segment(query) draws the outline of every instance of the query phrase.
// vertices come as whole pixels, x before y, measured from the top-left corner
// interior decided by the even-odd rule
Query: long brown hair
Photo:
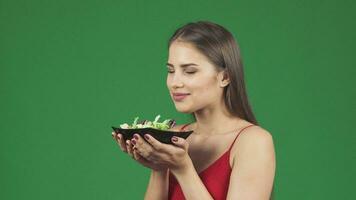
[[[250,105],[248,99],[245,86],[243,67],[242,59],[241,59],[239,47],[232,34],[223,27],[214,23],[206,21],[199,21],[194,23],[192,22],[185,25],[175,31],[173,35],[169,40],[168,47],[176,40],[186,42],[191,44],[194,46],[214,64],[218,72],[225,70],[226,74],[229,76],[230,82],[224,89],[223,96],[224,94],[224,101],[230,114],[243,119],[257,125],[258,123],[253,113]]]
[[[259,125],[254,115],[248,99],[245,84],[243,66],[239,45],[232,35],[228,30],[221,26],[212,22],[206,21],[189,22],[176,30],[168,42],[168,49],[173,42],[177,40],[178,41],[186,42],[193,45],[199,52],[206,56],[215,67],[217,72],[224,70],[229,78],[230,82],[224,89],[223,93],[225,105],[226,105],[227,109],[232,116],[236,116],[256,125]],[[273,188],[270,200],[273,199]],[[193,114],[194,120],[196,116]]]

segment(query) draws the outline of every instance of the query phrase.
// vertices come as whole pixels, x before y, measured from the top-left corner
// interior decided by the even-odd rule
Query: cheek
[[[172,85],[170,84],[172,84],[172,80],[171,76],[167,75],[166,80],[166,87],[167,85],[168,89],[171,89]]]
[[[216,83],[212,82],[202,82],[198,85],[200,86],[196,86],[193,91],[194,95],[193,96],[194,100],[201,102],[211,101],[215,99],[219,93],[216,87]]]

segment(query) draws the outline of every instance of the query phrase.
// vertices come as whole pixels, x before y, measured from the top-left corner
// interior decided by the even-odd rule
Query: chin
[[[177,112],[189,114],[193,112],[192,110],[187,107],[179,106],[176,105],[176,108]]]

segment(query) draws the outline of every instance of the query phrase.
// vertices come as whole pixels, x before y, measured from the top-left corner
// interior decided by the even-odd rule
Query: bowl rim
[[[136,128],[126,129],[112,126],[112,128],[114,131],[117,130],[140,130],[138,131],[145,130],[152,130],[160,132],[171,133],[187,133],[194,132],[193,130],[185,131],[176,131],[166,130],[156,129],[151,127],[141,128]]]

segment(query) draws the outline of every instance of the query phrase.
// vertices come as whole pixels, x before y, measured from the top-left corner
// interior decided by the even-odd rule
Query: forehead
[[[192,44],[184,42],[175,41],[170,45],[169,50],[169,55],[168,62],[173,64],[175,63],[180,64],[178,63],[194,62],[198,63],[207,62],[207,58],[196,49]]]

